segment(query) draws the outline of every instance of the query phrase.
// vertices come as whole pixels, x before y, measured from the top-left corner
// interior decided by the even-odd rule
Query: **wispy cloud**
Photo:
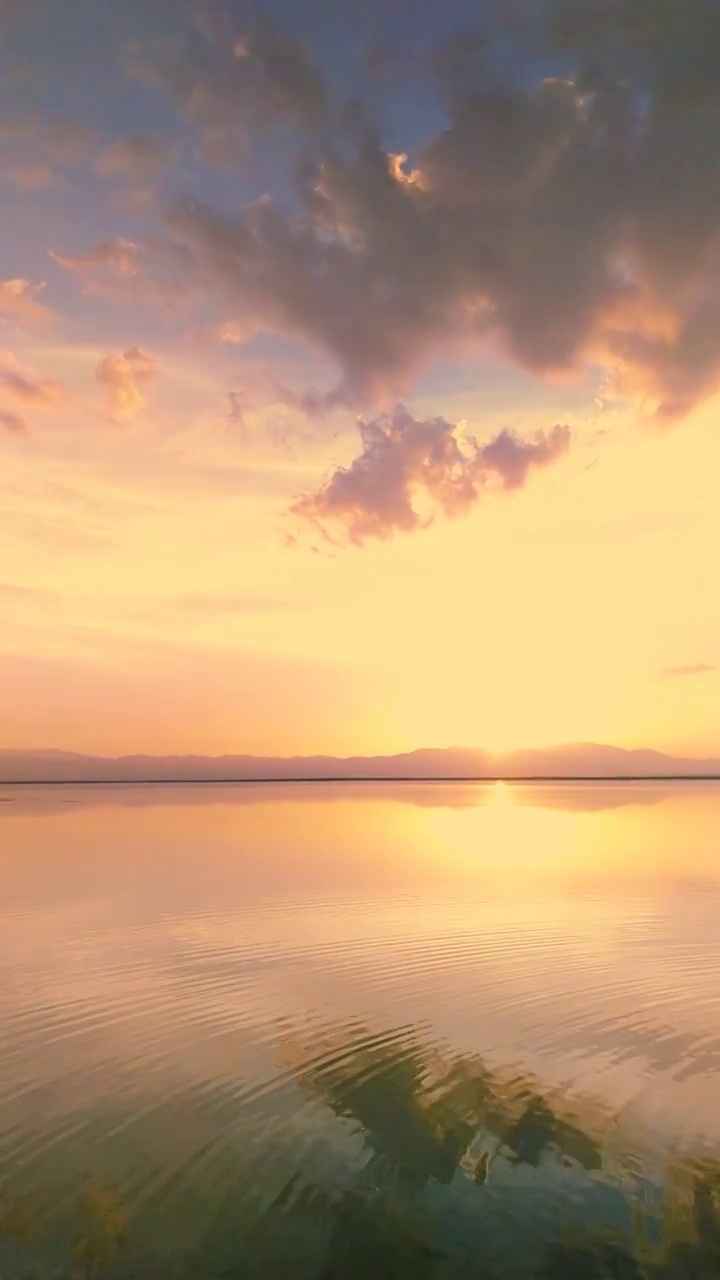
[[[713,672],[717,669],[715,665],[704,663],[698,663],[683,666],[671,667],[665,668],[662,673],[664,677],[686,677],[707,674]]]
[[[198,594],[172,597],[166,602],[170,608],[193,614],[208,616],[216,616],[271,613],[293,613],[308,607],[305,601],[284,600],[280,598],[239,594],[233,595],[204,595]]]
[[[114,419],[124,420],[134,417],[146,406],[146,402],[137,384],[150,380],[158,372],[158,362],[135,345],[122,354],[106,356],[99,361],[96,370],[96,379],[105,389]]]
[[[14,322],[23,325],[32,325],[46,322],[52,314],[49,308],[38,301],[38,296],[44,288],[44,283],[34,283],[22,277],[0,281],[0,321]]]
[[[13,412],[5,410],[0,410],[0,428],[9,433],[15,435],[24,435],[28,434],[29,426],[26,420],[21,416]]]
[[[11,604],[34,603],[32,602],[48,603],[57,598],[56,593],[48,589],[31,587],[19,584],[4,582],[0,582],[0,603],[4,601]]]
[[[173,243],[165,236],[155,236],[151,245],[135,242],[123,237],[116,237],[98,242],[84,254],[66,254],[51,248],[48,255],[57,265],[70,272],[81,282],[83,293],[96,295],[112,300],[131,299],[135,302],[152,302],[165,308],[176,308],[193,300],[203,303],[202,291],[188,272],[188,255],[182,246]],[[248,336],[255,332],[251,327]]]
[[[0,393],[22,402],[31,403],[37,407],[54,407],[61,401],[65,393],[65,387],[61,382],[36,376],[33,371],[21,364],[11,352],[0,352]]]
[[[77,255],[63,255],[53,249],[49,249],[49,255],[57,264],[88,278],[94,278],[100,273],[123,278],[133,277],[137,275],[141,251],[138,245],[124,238],[115,238],[100,242],[85,254]]]
[[[229,420],[242,428],[244,426],[245,414],[242,391],[228,391],[229,408],[227,416]]]

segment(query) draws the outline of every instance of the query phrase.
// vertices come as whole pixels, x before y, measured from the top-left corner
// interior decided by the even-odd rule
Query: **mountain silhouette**
[[[227,781],[353,779],[541,779],[720,777],[720,759],[677,757],[649,749],[630,750],[601,744],[579,743],[494,754],[476,749],[424,749],[394,755],[343,757],[324,756],[266,757],[250,755],[195,756],[157,756],[141,754],[113,758],[52,750],[0,750],[0,782]]]

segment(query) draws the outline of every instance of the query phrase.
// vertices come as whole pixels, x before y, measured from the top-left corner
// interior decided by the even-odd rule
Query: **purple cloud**
[[[435,510],[450,518],[465,514],[476,504],[483,489],[495,479],[504,490],[522,487],[530,470],[550,465],[568,450],[571,436],[568,427],[556,426],[548,433],[538,433],[532,441],[524,441],[506,430],[484,445],[460,439],[457,426],[440,417],[418,421],[401,404],[390,414],[357,423],[363,450],[348,468],[337,468],[326,482],[315,491],[300,497],[291,507],[292,514],[320,528],[332,541],[335,532],[341,539],[360,545],[372,538],[386,539],[398,532],[408,532],[428,524]],[[427,515],[418,509],[418,504],[430,507]]]

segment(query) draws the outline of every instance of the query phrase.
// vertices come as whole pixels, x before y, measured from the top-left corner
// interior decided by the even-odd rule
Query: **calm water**
[[[258,1278],[720,1276],[720,787],[714,783],[508,786],[390,784],[0,788],[0,1274],[55,1267],[91,1274]]]

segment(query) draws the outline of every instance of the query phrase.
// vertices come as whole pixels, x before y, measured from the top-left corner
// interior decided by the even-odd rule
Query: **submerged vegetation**
[[[308,1099],[321,1118],[318,1143],[332,1133],[348,1144],[348,1169],[341,1180],[287,1158],[287,1177],[281,1193],[257,1210],[246,1196],[253,1177],[239,1151],[237,1186],[225,1186],[223,1209],[203,1243],[175,1261],[150,1249],[139,1226],[112,1192],[98,1186],[81,1195],[71,1214],[72,1228],[61,1246],[41,1203],[9,1195],[0,1201],[0,1276],[124,1280],[139,1276],[190,1276],[212,1280],[360,1280],[365,1277],[466,1280],[717,1280],[720,1275],[720,1162],[677,1155],[654,1180],[644,1173],[642,1157],[623,1154],[622,1135],[598,1105],[553,1095],[533,1081],[493,1072],[478,1058],[441,1056],[407,1028],[388,1034],[338,1036],[310,1047],[288,1036],[281,1037],[281,1053],[301,1104]]]

